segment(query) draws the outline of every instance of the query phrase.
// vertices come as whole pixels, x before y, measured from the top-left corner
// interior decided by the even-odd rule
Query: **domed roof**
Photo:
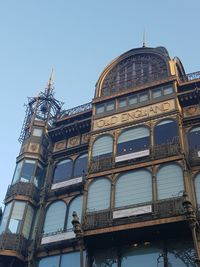
[[[162,79],[167,77],[171,75],[170,66],[169,61],[171,60],[169,56],[168,51],[163,47],[152,48],[148,47],[143,47],[130,50],[118,57],[109,64],[103,71],[97,83],[95,97],[107,96],[136,87],[137,86],[149,82]]]

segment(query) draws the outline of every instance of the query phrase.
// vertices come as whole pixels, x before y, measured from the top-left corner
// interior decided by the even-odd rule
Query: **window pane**
[[[44,234],[50,233],[54,234],[52,233],[62,232],[64,228],[65,217],[66,213],[66,204],[62,201],[56,201],[49,206],[47,210],[45,219],[44,228],[43,230]]]
[[[22,167],[23,161],[19,161],[21,162],[17,163],[15,170],[13,179],[12,184],[13,184],[19,180]]]
[[[22,232],[27,239],[29,238],[29,236],[33,220],[34,212],[33,208],[29,205],[28,206],[26,214],[24,223],[23,227],[23,231]]]
[[[14,204],[14,208],[13,208],[9,224],[8,228],[11,233],[19,233],[22,222],[23,217],[24,213],[24,211],[26,203],[24,202],[16,201]]]
[[[139,102],[143,102],[148,100],[149,98],[147,91],[146,93],[143,93],[139,95]]]
[[[100,105],[96,105],[96,114],[98,114],[103,113],[105,108],[103,103],[103,106],[101,103]]]
[[[158,145],[170,143],[177,143],[178,137],[178,130],[177,123],[174,121],[169,120],[165,120],[155,126],[154,133],[154,141],[155,145]]]
[[[164,87],[163,90],[163,94],[166,95],[174,93],[173,92],[173,88],[169,86],[170,87]]]
[[[106,111],[109,111],[114,110],[114,101],[106,103]]]
[[[183,173],[181,167],[175,164],[170,164],[163,167],[161,167],[157,174],[157,189],[158,199],[164,199],[168,198],[177,197],[181,195],[184,190]]]
[[[79,196],[77,197],[71,201],[69,208],[67,222],[67,230],[72,229],[72,227],[73,227],[71,222],[73,218],[72,216],[73,212],[73,211],[77,211],[76,212],[79,218],[80,223],[81,222],[82,212],[82,196]]]
[[[145,266],[152,267],[159,266],[157,261],[159,257],[160,253],[161,252],[157,249],[151,248],[145,248],[143,249],[132,249],[122,252],[122,258],[121,267],[147,267]],[[163,267],[163,265],[159,265],[161,266]]]
[[[92,183],[89,188],[88,195],[87,207],[87,211],[91,212],[94,211],[102,210],[110,208],[110,202],[111,186],[111,182],[107,179],[100,179],[93,182]]]
[[[38,166],[37,167],[34,179],[34,184],[39,188],[41,188],[43,184],[44,170],[42,167]]]
[[[88,154],[85,154],[80,156],[76,159],[74,167],[74,177],[78,177],[83,176],[83,174],[87,173],[88,158]]]
[[[73,164],[72,160],[68,159],[64,160],[58,163],[56,167],[54,172],[53,183],[56,183],[64,181],[70,179],[72,176],[72,170]]]
[[[191,149],[195,149],[200,150],[200,127],[196,127],[192,129],[189,133],[189,148]]]
[[[25,160],[22,167],[22,171],[20,176],[20,180],[24,182],[29,182],[34,175],[36,163],[36,161],[32,160]]]
[[[10,214],[11,206],[12,202],[7,205],[5,207],[2,219],[1,221],[0,232],[1,233],[6,230],[6,226],[8,221],[8,218]]]
[[[47,257],[40,260],[39,265],[38,267],[59,267],[60,256],[53,256],[51,257]]]
[[[137,96],[130,96],[129,99],[129,105],[132,105],[137,104],[138,100]]]
[[[114,249],[110,248],[106,250],[99,250],[95,251],[94,256],[94,261],[92,267],[103,267],[101,266],[117,267],[118,265],[117,255],[117,251]]]
[[[134,171],[132,172],[127,172],[127,173],[120,176],[116,183],[115,200],[115,207],[123,207],[144,202],[152,201],[152,181],[151,174],[147,171]]]
[[[34,128],[33,131],[33,136],[37,136],[38,137],[42,136],[43,130],[40,128]]]
[[[162,96],[162,93],[161,88],[157,88],[153,90],[152,91],[152,96],[153,98],[157,98]]]
[[[112,155],[113,149],[113,138],[110,136],[103,136],[99,138],[98,137],[95,141],[92,148],[92,157],[95,157],[108,155]]]
[[[74,253],[70,253],[62,255],[61,263],[60,267],[80,267],[80,253],[78,252],[72,252]]]
[[[118,104],[119,106],[120,107],[125,107],[127,104],[127,99],[125,98],[121,99],[120,98]]]
[[[200,173],[196,176],[195,181],[195,189],[197,202],[199,209],[200,207]]]

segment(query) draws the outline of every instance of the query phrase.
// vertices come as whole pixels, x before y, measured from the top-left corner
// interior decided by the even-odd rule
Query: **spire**
[[[48,93],[53,89],[52,86],[53,86],[53,82],[54,72],[53,67],[52,69],[48,83],[47,88]]]
[[[147,47],[146,42],[146,31],[144,29],[143,36],[143,48],[146,47]]]

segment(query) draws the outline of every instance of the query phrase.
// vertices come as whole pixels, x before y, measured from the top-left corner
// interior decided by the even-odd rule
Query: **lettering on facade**
[[[161,114],[168,112],[175,109],[175,104],[174,100],[170,100],[168,101],[152,105],[134,110],[129,111],[119,114],[111,116],[110,116],[94,121],[94,125],[93,129],[96,130],[113,126],[125,123],[130,122],[136,121],[140,119],[152,117]]]

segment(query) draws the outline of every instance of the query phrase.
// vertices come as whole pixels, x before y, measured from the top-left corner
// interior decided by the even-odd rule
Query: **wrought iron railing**
[[[158,145],[154,145],[151,150],[151,158],[153,159],[157,159],[166,157],[170,156],[179,155],[181,151],[180,147],[180,143],[178,142],[174,142],[176,143],[169,143]]]
[[[184,76],[179,77],[181,83],[186,82],[187,82],[200,79],[200,71],[196,72],[195,72],[183,75]]]
[[[98,212],[87,212],[86,215],[83,225],[84,230],[88,230],[98,228],[111,226],[116,225],[120,225],[129,223],[140,222],[151,220],[176,216],[182,215],[184,214],[184,210],[182,205],[183,199],[182,197],[177,197],[173,198],[162,200],[145,203],[143,203],[142,202],[142,206],[149,205],[152,205],[152,212],[142,214],[138,215],[129,216],[121,218],[113,218],[113,211],[111,210],[102,211]],[[135,205],[131,206],[128,206],[124,207],[120,210],[132,208],[140,208],[141,206],[141,205]]]
[[[62,118],[68,116],[76,115],[76,114],[91,110],[92,108],[92,103],[90,103],[92,102],[88,103],[78,106],[75,107],[67,110],[63,110],[61,113],[60,117]]]
[[[110,169],[113,167],[114,160],[113,155],[109,155],[111,156],[99,157],[95,157],[95,158],[91,160],[89,167],[89,172],[93,173],[94,172],[98,172]]]
[[[27,249],[28,241],[25,239],[23,235],[19,234],[6,233],[2,233],[0,236],[0,250],[11,250],[16,252],[24,256],[27,256]]]
[[[5,196],[5,201],[9,198],[16,195],[21,195],[31,197],[34,201],[38,202],[40,197],[39,189],[33,184],[32,183],[24,182],[18,182],[14,184],[9,186],[7,190],[6,197]]]
[[[191,149],[189,152],[189,161],[191,166],[200,166],[200,148],[199,150],[195,149]]]

